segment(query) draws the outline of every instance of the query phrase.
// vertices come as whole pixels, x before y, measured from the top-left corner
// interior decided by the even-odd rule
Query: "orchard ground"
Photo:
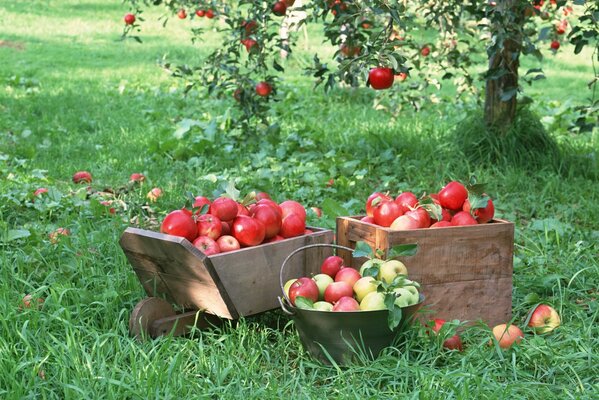
[[[190,44],[189,22],[172,19],[164,30],[157,21],[158,12],[145,14],[141,43],[119,41],[125,11],[119,2],[65,1],[52,2],[19,2],[0,5],[0,247],[0,397],[5,398],[186,398],[191,397],[332,398],[479,398],[590,398],[597,393],[599,330],[597,326],[599,286],[597,132],[577,136],[567,132],[568,108],[590,96],[585,84],[593,74],[587,57],[573,58],[567,45],[543,63],[548,79],[525,89],[535,100],[534,108],[557,143],[570,145],[576,153],[563,161],[563,168],[470,163],[453,143],[468,108],[439,106],[415,113],[406,108],[395,118],[373,107],[374,91],[339,89],[325,97],[301,71],[314,51],[331,54],[333,49],[321,48],[318,27],[309,28],[309,39],[287,63],[286,79],[271,117],[279,127],[256,135],[228,129],[229,98],[207,100],[200,91],[183,97],[183,83],[168,76],[156,63],[166,54],[168,60],[195,63],[208,49]],[[311,224],[333,227],[335,213],[343,209],[352,214],[359,212],[367,195],[376,190],[424,192],[438,189],[450,179],[465,180],[472,174],[486,184],[500,217],[516,222],[513,304],[514,323],[522,325],[530,308],[541,301],[554,305],[563,321],[554,333],[538,337],[525,330],[526,338],[517,348],[501,352],[487,345],[491,330],[479,324],[463,333],[465,353],[442,351],[442,341],[429,338],[419,326],[409,331],[397,349],[389,349],[377,360],[342,369],[321,366],[304,353],[292,324],[276,311],[196,334],[193,339],[164,338],[140,344],[128,336],[128,314],[145,294],[117,242],[131,218],[148,227],[185,201],[185,192],[210,195],[232,183],[243,193],[256,189],[267,191],[280,201],[290,197],[325,210],[324,219],[311,215]],[[149,181],[122,196],[115,217],[96,201],[84,201],[83,188],[69,182],[77,170],[92,171],[94,189],[123,187],[132,172],[143,172]],[[46,299],[42,309],[19,309],[22,296],[28,293]],[[165,195],[147,209],[145,195],[154,186],[162,188]],[[63,226],[72,232],[53,245],[47,234]],[[49,197],[32,202],[32,193],[39,187],[50,188]]]

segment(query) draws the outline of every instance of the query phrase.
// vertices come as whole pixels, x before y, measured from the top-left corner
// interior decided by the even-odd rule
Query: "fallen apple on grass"
[[[156,202],[163,194],[162,190],[159,188],[152,188],[148,193],[146,197],[152,202]]]
[[[92,181],[92,176],[90,172],[86,171],[80,171],[78,172],[77,172],[73,175],[72,180],[75,184],[87,183],[91,183]]]
[[[506,324],[501,324],[496,326],[492,329],[492,333],[494,338],[502,349],[506,349],[509,348],[516,343],[520,343],[524,336],[524,335],[521,329],[515,325],[511,324],[509,326]],[[490,340],[489,344],[492,345],[494,341]]]
[[[460,337],[457,333],[447,339],[443,343],[443,347],[449,350],[454,350],[463,351],[463,345]],[[437,335],[441,329],[446,322],[444,319],[435,319],[429,322],[430,325],[432,325],[432,331]]]
[[[532,328],[534,332],[538,334],[542,334],[550,332],[559,326],[561,321],[560,317],[556,310],[550,306],[545,304],[540,304],[530,312],[530,316],[528,324],[528,327]]]

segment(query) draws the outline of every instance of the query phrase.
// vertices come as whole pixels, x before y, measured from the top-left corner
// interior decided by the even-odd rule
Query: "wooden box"
[[[306,245],[320,243],[333,243],[333,231],[310,227],[313,233],[272,243],[241,249],[237,251],[207,256],[196,248],[184,238],[133,228],[126,229],[120,240],[120,245],[149,297],[161,297],[185,310],[201,310],[222,318],[234,319],[259,313],[279,307],[277,296],[281,295],[279,273],[284,260],[293,250]],[[332,254],[332,248],[316,248],[299,254],[291,259],[287,266],[290,276],[309,276],[320,272],[320,266],[324,258]]]
[[[417,254],[403,260],[408,268],[409,278],[422,284],[422,292],[426,295],[425,310],[434,311],[428,318],[457,319],[464,321],[475,321],[481,319],[492,326],[510,321],[512,308],[512,280],[513,266],[514,224],[503,220],[494,220],[486,224],[467,226],[397,231],[360,221],[360,217],[337,217],[337,244],[354,248],[357,241],[364,241],[374,249],[386,250],[394,245],[415,243],[419,246]],[[339,251],[347,264],[352,262],[351,254],[346,251]],[[364,260],[353,260],[357,263]]]

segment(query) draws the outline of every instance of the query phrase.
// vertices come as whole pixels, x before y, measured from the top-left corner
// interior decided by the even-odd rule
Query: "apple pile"
[[[366,261],[359,270],[343,265],[343,259],[338,256],[328,256],[321,265],[321,273],[317,274],[312,277],[303,277],[288,280],[283,288],[292,305],[299,308],[338,312],[384,310],[389,308],[388,296],[394,297],[390,305],[401,307],[405,307],[419,303],[419,283],[407,279],[408,272],[406,266],[398,260],[382,260],[373,258]]]
[[[251,204],[247,206],[243,203],[228,197],[221,197],[211,200],[203,196],[196,196],[192,207],[196,212],[184,208],[170,212],[161,223],[160,232],[185,238],[207,255],[229,252],[245,247],[249,247],[282,240],[306,234],[313,233],[306,229],[306,209],[299,203],[290,199],[279,204],[271,199],[267,193],[262,192],[249,196]],[[204,209],[208,212],[203,214]]]
[[[394,199],[388,194],[377,192],[372,193],[367,199],[365,207],[367,215],[360,220],[362,221],[397,230],[405,230],[427,228],[439,228],[453,226],[476,225],[490,222],[494,216],[494,203],[488,195],[475,193],[474,189],[469,191],[461,182],[451,181],[437,193],[428,195],[418,199],[414,193],[408,191],[401,193]]]

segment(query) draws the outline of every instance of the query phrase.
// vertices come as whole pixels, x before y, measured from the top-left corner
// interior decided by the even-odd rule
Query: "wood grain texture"
[[[494,321],[511,315],[514,233],[514,224],[507,221],[497,220],[490,223],[472,226],[396,231],[360,221],[358,217],[339,217],[337,221],[338,237],[338,244],[354,248],[357,241],[364,241],[372,247],[386,251],[395,245],[415,243],[419,245],[417,255],[401,258],[408,268],[410,278],[421,283],[423,292],[427,298],[425,305],[433,305],[439,318]],[[346,263],[352,262],[350,252],[340,252]],[[353,260],[354,266],[359,267],[364,260]]]

